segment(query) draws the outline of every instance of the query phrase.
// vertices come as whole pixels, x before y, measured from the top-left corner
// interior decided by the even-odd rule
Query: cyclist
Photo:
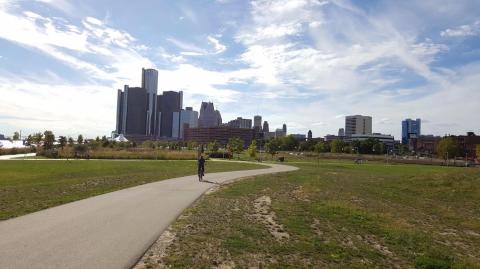
[[[198,160],[198,171],[199,181],[202,181],[203,179],[204,174],[205,170],[205,160],[203,156],[201,155],[199,159]]]

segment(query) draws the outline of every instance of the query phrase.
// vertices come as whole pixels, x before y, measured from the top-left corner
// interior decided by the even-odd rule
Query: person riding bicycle
[[[198,171],[199,181],[202,181],[203,179],[204,174],[205,170],[205,160],[203,156],[201,155],[199,159],[198,160]]]

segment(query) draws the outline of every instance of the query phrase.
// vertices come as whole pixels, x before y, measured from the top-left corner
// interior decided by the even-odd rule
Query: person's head
[[[204,159],[203,155],[200,155],[200,159]]]

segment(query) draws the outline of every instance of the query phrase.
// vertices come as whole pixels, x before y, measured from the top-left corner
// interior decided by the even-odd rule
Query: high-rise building
[[[345,123],[345,136],[350,136],[354,134],[372,134],[372,117],[368,116],[356,115],[352,115],[354,116],[346,116]]]
[[[158,74],[157,70],[151,69],[142,69],[142,87],[136,88],[131,88],[126,84],[123,91],[118,89],[117,104],[117,110],[116,133],[131,136],[136,136],[140,139],[152,139],[161,137],[170,138],[179,136],[180,130],[180,114],[183,104],[183,93],[170,91],[164,92],[160,95],[157,94],[158,80]],[[138,136],[144,136],[143,138]]]
[[[157,97],[158,105],[157,111],[159,112],[159,116],[160,120],[157,124],[157,126],[160,126],[160,130],[157,130],[156,135],[159,137],[174,137],[172,134],[175,132],[178,138],[179,129],[178,125],[173,123],[179,123],[179,114],[177,114],[181,111],[183,104],[183,91],[178,92],[170,91],[164,91],[162,95]],[[174,119],[174,112],[178,112],[176,115]],[[176,130],[172,130],[175,126]]]
[[[221,125],[222,124],[222,120],[220,112],[214,108],[214,104],[210,102],[202,102],[200,110],[200,114],[198,122],[199,127],[204,128],[213,127],[217,127]]]
[[[417,118],[416,120],[409,119],[405,119],[402,123],[402,144],[407,144],[409,143],[409,139],[413,137],[419,137],[421,134],[421,119]]]
[[[339,128],[338,133],[339,138],[341,136],[345,136],[345,132],[344,128]]]
[[[158,77],[158,71],[154,69],[146,69],[142,68],[142,87],[146,90],[147,94],[147,98],[146,121],[146,135],[155,135],[155,127],[157,112],[156,114],[157,108],[157,99]]]
[[[146,120],[147,116],[146,112],[148,97],[147,91],[143,88],[135,87],[130,88],[127,84],[124,87],[124,91],[118,89],[117,102],[117,111],[116,130],[118,134],[146,135]]]
[[[309,130],[307,135],[307,139],[310,140],[313,138],[313,135],[311,130]]]
[[[184,138],[184,133],[186,128],[197,128],[198,126],[198,113],[197,111],[193,111],[192,107],[186,107],[186,109],[185,110],[181,110],[180,115],[180,125],[179,123],[180,129],[179,136],[180,138]]]
[[[254,128],[257,127],[259,131],[260,130],[261,132],[262,126],[262,117],[259,115],[255,115],[254,118]]]
[[[287,135],[287,125],[285,124],[284,123],[282,129],[284,133],[284,135]]]
[[[229,121],[227,125],[230,127],[235,128],[251,129],[252,127],[252,120],[250,119],[243,119],[242,117],[238,117],[237,119],[230,121]]]
[[[263,126],[263,132],[268,133],[269,131],[269,125],[267,121],[264,121]]]

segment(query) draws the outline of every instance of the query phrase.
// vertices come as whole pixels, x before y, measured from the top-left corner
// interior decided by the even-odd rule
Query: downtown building
[[[417,138],[421,136],[421,119],[417,118],[416,120],[409,119],[405,119],[402,123],[402,144],[407,145],[409,144],[409,140],[412,138]]]
[[[238,117],[237,119],[229,121],[227,124],[228,127],[237,128],[247,129],[251,129],[252,127],[252,120],[250,119],[243,119],[242,117]]]
[[[370,116],[354,115],[352,116],[346,116],[345,121],[345,131],[344,135],[346,136],[350,136],[354,134],[356,134],[367,135],[372,134],[372,117]]]
[[[125,85],[123,91],[118,89],[117,102],[116,132],[119,136],[121,134],[129,139],[137,140],[180,139],[186,123],[194,128],[198,125],[198,121],[194,117],[198,118],[198,114],[190,108],[190,110],[183,110],[183,92],[165,91],[160,95],[157,93],[158,81],[158,74],[157,70],[151,69],[142,69],[142,87],[131,87]]]

